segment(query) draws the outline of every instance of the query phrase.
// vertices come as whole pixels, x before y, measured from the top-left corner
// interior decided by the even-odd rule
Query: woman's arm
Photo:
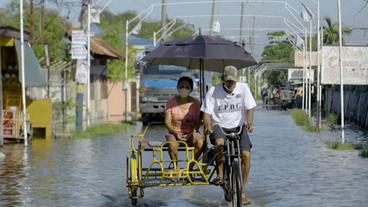
[[[175,130],[172,125],[172,119],[171,110],[166,110],[165,113],[165,125],[167,129],[169,132],[169,133],[173,134],[177,139],[178,134]]]

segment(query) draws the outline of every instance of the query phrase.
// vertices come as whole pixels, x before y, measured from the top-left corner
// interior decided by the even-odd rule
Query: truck
[[[153,121],[161,122],[164,121],[164,111],[166,104],[167,100],[176,95],[177,95],[177,88],[176,88],[178,79],[182,76],[188,76],[195,80],[194,75],[194,71],[188,69],[184,67],[168,65],[149,65],[145,64],[140,71],[140,86],[139,90],[140,94],[140,103],[139,101],[142,122],[144,126]],[[191,95],[196,97],[200,94],[195,89]]]
[[[281,109],[284,110],[290,109],[294,107],[294,92],[293,88],[289,87],[282,87],[278,90],[280,90],[280,97],[279,104]]]

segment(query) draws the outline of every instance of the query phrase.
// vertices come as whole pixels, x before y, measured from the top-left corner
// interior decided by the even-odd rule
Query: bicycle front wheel
[[[233,160],[232,165],[231,185],[232,189],[232,200],[231,198],[232,206],[235,207],[241,207],[242,205],[242,190],[241,175],[241,171],[240,173],[239,168],[240,170],[238,160]]]

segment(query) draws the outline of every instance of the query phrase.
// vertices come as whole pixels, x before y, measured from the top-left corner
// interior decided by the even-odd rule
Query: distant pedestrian
[[[295,91],[294,101],[296,109],[297,108],[302,108],[302,95],[303,97],[302,92],[302,90],[300,88],[296,88]]]
[[[268,103],[268,91],[266,87],[263,87],[261,91],[262,101],[263,101],[263,105],[267,105]]]

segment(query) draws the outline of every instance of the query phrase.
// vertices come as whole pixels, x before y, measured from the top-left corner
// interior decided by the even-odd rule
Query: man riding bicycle
[[[238,81],[237,72],[237,68],[233,66],[225,66],[222,78],[223,83],[217,85],[211,88],[206,95],[206,97],[201,109],[204,114],[204,125],[205,133],[210,135],[210,140],[213,145],[218,146],[223,146],[225,141],[225,135],[221,128],[227,131],[238,128],[239,126],[246,125],[246,130],[242,132],[240,141],[241,155],[242,180],[243,188],[242,201],[243,205],[250,204],[250,200],[245,193],[246,185],[250,168],[250,150],[252,145],[247,132],[253,132],[253,122],[254,110],[256,103],[252,94],[247,84]],[[217,185],[223,185],[223,162],[222,157],[216,157],[216,170],[217,176],[214,180],[213,183]]]

